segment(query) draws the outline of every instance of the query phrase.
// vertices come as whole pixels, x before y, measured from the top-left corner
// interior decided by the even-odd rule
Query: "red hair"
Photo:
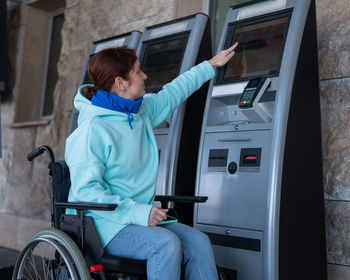
[[[88,74],[91,81],[94,85],[94,87],[87,86],[81,90],[90,101],[92,97],[96,92],[99,89],[106,91],[110,91],[114,83],[116,77],[121,77],[126,80],[129,80],[131,72],[137,60],[137,58],[135,50],[124,46],[121,47],[105,49],[95,54],[90,60],[88,66]]]

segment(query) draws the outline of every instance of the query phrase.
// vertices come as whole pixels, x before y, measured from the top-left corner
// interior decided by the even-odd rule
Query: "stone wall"
[[[321,98],[321,110],[323,142],[323,163],[326,217],[326,229],[329,271],[330,279],[350,279],[350,171],[350,55],[350,6],[348,0],[316,0],[317,12],[320,86]]]

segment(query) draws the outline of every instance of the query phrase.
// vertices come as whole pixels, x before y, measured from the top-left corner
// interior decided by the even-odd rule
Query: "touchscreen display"
[[[225,67],[222,79],[227,81],[237,79],[243,79],[248,77],[261,76],[268,76],[277,75],[279,71],[280,63],[289,20],[289,16],[287,16],[267,21],[243,26],[238,26],[234,27],[231,40],[229,41],[229,45],[231,45],[235,42],[240,42],[235,51],[235,55]]]
[[[167,41],[151,43],[146,46],[144,53],[143,60],[141,64],[141,69],[148,77],[145,83],[146,91],[147,93],[156,92],[160,90],[162,86],[176,78],[179,73],[180,68],[182,61],[187,41],[187,36],[179,38],[167,40]]]

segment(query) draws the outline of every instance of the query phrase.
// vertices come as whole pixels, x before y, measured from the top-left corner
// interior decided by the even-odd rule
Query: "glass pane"
[[[236,50],[236,55],[229,62],[226,66],[224,75],[224,79],[233,79],[266,75],[273,75],[277,73],[279,69],[285,35],[289,17],[284,17],[264,22],[238,27],[234,31],[230,45],[231,45],[235,42],[240,42]]]
[[[61,14],[54,17],[53,20],[51,34],[51,39],[49,57],[47,75],[45,92],[44,99],[44,104],[42,114],[42,116],[50,116],[53,111],[53,94],[56,83],[58,79],[57,64],[59,59],[62,43],[61,31],[63,26],[64,16],[65,15]]]
[[[228,10],[231,5],[232,7],[232,0],[214,0],[216,1],[212,1],[211,10],[212,28],[213,32],[214,52],[216,53],[220,38]]]
[[[179,73],[180,68],[187,40],[187,36],[176,39],[163,41],[154,43],[150,43],[147,47],[145,51],[145,55],[142,62],[141,68],[144,73],[149,77],[145,82],[146,92],[155,92],[161,89],[163,85],[167,83],[172,81]]]

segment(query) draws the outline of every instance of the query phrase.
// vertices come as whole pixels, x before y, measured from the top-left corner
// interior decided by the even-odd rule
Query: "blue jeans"
[[[136,225],[128,225],[122,230],[109,242],[105,248],[105,252],[110,255],[143,260],[147,259],[147,274],[148,280],[167,280],[180,279],[181,273],[181,264],[184,269],[185,279],[197,280],[211,280],[218,279],[214,257],[210,242],[207,236],[201,232],[183,224],[179,223],[173,223],[154,227],[148,227]]]

